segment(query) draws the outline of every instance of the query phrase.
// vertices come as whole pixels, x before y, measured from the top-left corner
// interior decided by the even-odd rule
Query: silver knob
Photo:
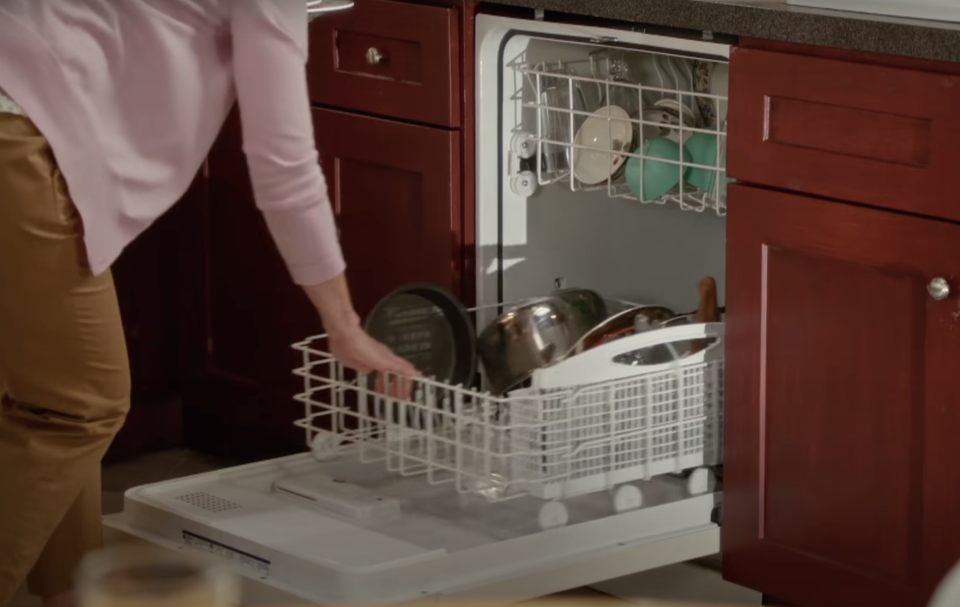
[[[928,292],[933,299],[937,301],[944,301],[950,294],[950,286],[946,279],[939,277],[935,277],[929,284],[927,288]]]
[[[370,47],[366,53],[366,60],[369,65],[374,66],[378,65],[385,60],[385,56],[375,47]]]

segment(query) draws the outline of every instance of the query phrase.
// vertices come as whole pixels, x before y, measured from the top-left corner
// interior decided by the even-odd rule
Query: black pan
[[[476,331],[471,318],[459,300],[445,288],[430,284],[411,284],[398,289],[381,300],[366,319],[365,328],[370,335],[388,346],[398,355],[412,363],[425,376],[447,384],[470,386],[477,370]]]

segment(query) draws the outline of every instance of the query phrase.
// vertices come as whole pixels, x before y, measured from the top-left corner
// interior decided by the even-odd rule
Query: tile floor
[[[723,581],[718,571],[717,558],[708,558],[700,562],[686,563],[646,572],[597,585],[600,589],[584,588],[563,594],[575,597],[612,596],[623,602],[636,602],[643,599],[678,601],[700,601],[718,604],[761,605],[759,594]],[[129,488],[211,471],[224,467],[222,462],[185,450],[177,450],[147,455],[130,462],[105,467],[103,473],[103,514],[119,513],[123,508],[123,494]],[[39,600],[21,593],[10,607],[39,607]]]

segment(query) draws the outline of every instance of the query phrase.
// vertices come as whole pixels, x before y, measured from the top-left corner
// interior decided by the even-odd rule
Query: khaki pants
[[[4,398],[0,410],[0,607],[6,606],[25,579],[32,593],[49,597],[71,589],[75,568],[85,553],[100,546],[100,466],[103,455],[123,423],[129,406],[130,383],[126,349],[114,285],[109,274],[93,277],[88,270],[82,240],[82,227],[48,143],[27,118],[0,113],[0,394]]]

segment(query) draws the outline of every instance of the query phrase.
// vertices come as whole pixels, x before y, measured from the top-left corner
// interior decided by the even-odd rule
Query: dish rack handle
[[[567,388],[631,378],[653,373],[663,372],[672,368],[686,367],[707,362],[723,360],[724,323],[699,323],[652,330],[622,338],[587,351],[535,372],[532,379],[532,388],[546,390]],[[654,365],[633,366],[615,362],[617,356],[660,345],[712,337],[715,341],[704,350],[671,362]]]

